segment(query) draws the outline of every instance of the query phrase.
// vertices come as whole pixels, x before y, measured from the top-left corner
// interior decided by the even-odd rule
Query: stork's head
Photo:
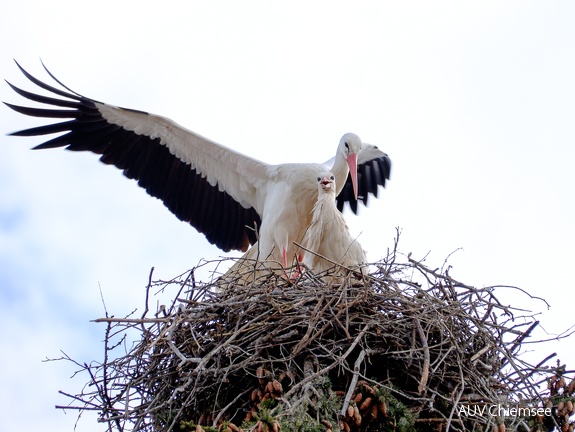
[[[357,174],[357,156],[362,147],[362,141],[355,133],[346,133],[341,138],[338,151],[343,153],[348,165],[353,187],[354,195],[356,200],[358,195]]]
[[[329,172],[323,172],[318,175],[317,179],[318,183],[318,189],[319,193],[328,193],[335,194],[336,187],[335,186],[335,177],[333,173]]]

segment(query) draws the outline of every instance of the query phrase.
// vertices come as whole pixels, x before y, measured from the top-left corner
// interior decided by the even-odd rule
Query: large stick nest
[[[476,416],[461,407],[493,405],[543,406],[543,396],[538,385],[543,371],[561,376],[562,372],[539,365],[531,366],[515,355],[538,323],[531,314],[502,305],[495,295],[496,287],[475,288],[456,281],[449,274],[449,268],[433,270],[412,259],[396,262],[399,255],[393,250],[385,260],[373,265],[371,275],[360,279],[351,273],[344,279],[320,278],[306,271],[295,284],[270,271],[245,287],[219,279],[207,284],[194,282],[194,269],[169,282],[150,282],[147,290],[176,290],[174,303],[150,316],[147,304],[142,317],[115,318],[107,316],[96,321],[107,323],[104,361],[80,366],[89,373],[90,381],[81,394],[72,396],[76,409],[100,411],[100,419],[111,430],[165,431],[190,430],[212,427],[235,431],[237,426],[258,431],[297,430],[488,430],[505,421],[508,428],[536,429],[546,418]],[[568,396],[566,383],[561,394]]]

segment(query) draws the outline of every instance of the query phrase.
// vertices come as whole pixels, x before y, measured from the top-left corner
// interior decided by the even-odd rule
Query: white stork
[[[315,273],[319,274],[333,268],[335,264],[341,264],[345,269],[358,270],[366,274],[367,257],[364,250],[357,240],[350,235],[349,229],[341,213],[336,206],[336,188],[337,182],[334,174],[330,172],[322,172],[317,177],[317,183],[318,197],[312,211],[312,220],[302,240],[302,246],[304,247],[303,264]],[[339,269],[336,273],[343,273]]]
[[[15,136],[39,136],[58,133],[61,134],[33,148],[42,149],[61,147],[75,151],[90,151],[101,155],[101,162],[116,165],[129,178],[134,179],[151,195],[161,200],[179,219],[187,222],[206,236],[207,240],[224,251],[245,250],[259,238],[260,257],[266,258],[274,249],[279,250],[281,263],[286,266],[295,253],[293,242],[301,239],[311,219],[311,211],[317,195],[315,180],[316,173],[326,169],[322,164],[293,163],[270,165],[225,147],[180,126],[167,118],[140,111],[114,106],[85,97],[71,90],[59,81],[46,69],[47,73],[67,91],[46,84],[31,75],[16,63],[24,75],[36,85],[50,92],[52,96],[44,96],[18,88],[8,83],[13,90],[27,99],[50,106],[50,108],[34,108],[5,103],[17,112],[30,116],[68,120],[11,133]],[[341,210],[348,199],[355,213],[358,194],[366,204],[369,192],[377,195],[378,186],[384,186],[390,171],[390,159],[374,146],[364,145],[356,134],[347,133],[341,139],[331,168],[342,193],[337,205]]]

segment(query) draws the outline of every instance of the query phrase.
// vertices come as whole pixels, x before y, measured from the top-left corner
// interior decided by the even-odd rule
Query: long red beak
[[[353,186],[354,196],[357,201],[358,195],[357,172],[357,154],[349,154],[347,158],[347,162],[348,164]]]

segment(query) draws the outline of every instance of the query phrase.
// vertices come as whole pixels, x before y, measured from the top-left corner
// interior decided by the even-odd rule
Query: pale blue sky
[[[569,300],[574,285],[571,276],[575,230],[572,167],[575,156],[575,4],[567,1],[397,2],[183,2],[101,1],[97,3],[25,0],[4,5],[0,19],[0,68],[3,77],[19,87],[34,89],[13,65],[13,57],[38,78],[46,79],[39,58],[70,88],[98,100],[164,115],[211,139],[268,162],[329,160],[342,134],[351,131],[388,152],[393,160],[392,180],[379,199],[357,217],[344,214],[373,262],[386,254],[398,226],[404,229],[399,249],[420,258],[429,253],[428,265],[439,268],[448,254],[461,247],[450,259],[453,277],[474,285],[514,284],[547,299],[553,308],[540,317],[547,331],[557,332],[575,324]],[[71,430],[77,416],[52,409],[67,401],[56,392],[78,390],[85,381],[69,379],[75,369],[65,364],[41,363],[42,358],[59,356],[60,349],[82,362],[100,358],[104,327],[88,321],[104,314],[99,291],[101,287],[109,312],[121,316],[141,305],[150,267],[155,265],[158,277],[171,278],[205,259],[224,255],[111,166],[102,166],[94,155],[60,151],[30,151],[39,140],[4,136],[1,140],[0,175],[0,330],[4,348],[0,357],[0,380],[4,387],[0,402],[10,414],[0,417],[0,430],[14,430],[27,417],[27,427],[49,431]],[[0,134],[42,123],[0,107]],[[542,347],[538,359],[557,349],[562,360],[573,358],[572,342]],[[516,295],[502,292],[501,297],[514,306],[541,307]],[[0,100],[23,103],[5,84],[0,84]],[[104,430],[88,415],[78,424],[81,431]]]

